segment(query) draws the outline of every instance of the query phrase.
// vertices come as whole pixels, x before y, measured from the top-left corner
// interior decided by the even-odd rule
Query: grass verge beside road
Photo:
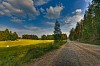
[[[8,47],[9,48],[4,47],[6,48],[2,47],[0,49],[0,66],[24,66],[22,65],[28,62],[32,59],[34,59],[40,57],[48,52],[53,50],[59,48],[61,45],[66,43],[66,41],[62,41],[62,42],[55,43],[55,44],[51,42],[49,43],[42,43],[30,45],[22,46]]]

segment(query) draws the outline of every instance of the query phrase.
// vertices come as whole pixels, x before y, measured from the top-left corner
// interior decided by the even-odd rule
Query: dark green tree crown
[[[60,27],[60,25],[58,21],[56,19],[54,30],[54,34],[62,34]]]

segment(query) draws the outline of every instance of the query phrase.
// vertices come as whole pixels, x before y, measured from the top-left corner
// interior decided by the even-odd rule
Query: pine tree
[[[94,0],[91,2],[93,3],[89,5],[88,9],[85,13],[83,21],[82,19],[81,22],[78,24],[77,25],[74,31],[72,29],[69,36],[69,37],[72,41],[74,36],[75,40],[78,40],[79,38],[79,41],[87,43],[98,44],[100,44],[100,0]]]
[[[75,41],[75,29],[73,27],[70,31],[69,39],[73,41],[74,39]]]
[[[61,36],[62,32],[61,31],[59,22],[56,20],[54,30],[54,38],[55,42],[59,42],[61,40]]]

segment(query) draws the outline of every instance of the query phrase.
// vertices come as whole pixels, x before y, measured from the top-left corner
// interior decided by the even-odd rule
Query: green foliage
[[[61,31],[59,22],[56,20],[54,30],[54,38],[55,42],[57,42],[61,40],[61,36],[62,32]]]
[[[42,35],[41,38],[41,40],[47,40],[47,39],[46,35]]]
[[[75,29],[73,27],[70,32],[69,39],[72,40],[76,40],[76,38]]]
[[[22,39],[29,39],[38,40],[39,39],[37,35],[32,35],[24,34],[26,35],[22,35]]]
[[[47,40],[54,40],[54,36],[52,35],[47,35]]]
[[[41,40],[54,40],[54,35],[42,35],[41,38]],[[65,34],[61,34],[60,36],[60,40],[67,40],[67,35]]]
[[[88,9],[85,13],[84,18],[84,20],[81,20],[81,22],[77,24],[76,28],[71,30],[70,33],[69,37],[71,41],[72,40],[77,40],[81,42],[83,42],[95,44],[100,44],[100,0],[94,0],[91,2],[93,3],[89,5]],[[74,37],[76,38],[73,38]]]
[[[0,41],[4,41],[11,40],[15,40],[19,37],[18,36],[16,32],[13,33],[7,29],[4,31],[0,31]]]
[[[67,40],[67,34],[61,34],[61,40]]]
[[[25,66],[23,65],[27,63],[32,59],[34,59],[40,57],[50,51],[58,48],[63,44],[65,44],[66,41],[61,41],[63,42],[59,42],[59,46],[58,44],[49,43],[39,44],[24,46],[20,46],[5,48],[0,48],[0,66]]]
[[[100,0],[93,0],[93,2],[98,3],[100,3]]]
[[[12,39],[10,40],[16,40],[17,37],[18,39],[18,36],[16,32],[15,31],[12,35]]]

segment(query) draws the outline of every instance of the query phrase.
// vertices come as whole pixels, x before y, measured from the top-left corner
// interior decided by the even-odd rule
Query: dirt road
[[[32,61],[28,64],[26,65],[29,66],[100,66],[100,46],[94,45],[85,44],[76,42],[69,42],[64,45],[59,49],[53,51],[49,53],[48,53],[42,57],[38,59]]]

